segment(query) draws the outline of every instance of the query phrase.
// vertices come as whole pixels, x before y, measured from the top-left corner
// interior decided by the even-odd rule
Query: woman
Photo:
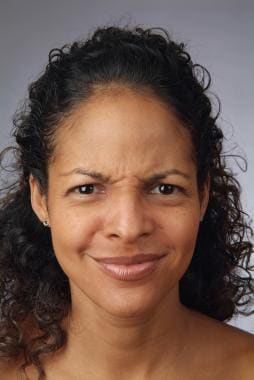
[[[99,29],[86,41],[51,51],[45,72],[29,87],[29,99],[25,107],[16,117],[14,135],[17,143],[14,150],[18,181],[6,188],[1,203],[0,231],[1,251],[1,379],[44,379],[48,380],[97,379],[109,380],[224,379],[254,379],[254,336],[224,323],[239,311],[241,303],[249,304],[253,293],[249,260],[252,252],[251,235],[239,198],[240,188],[222,153],[223,134],[217,124],[206,92],[210,84],[210,74],[201,66],[193,63],[183,44],[172,41],[165,31],[109,27]],[[239,268],[245,269],[245,275],[239,273]]]

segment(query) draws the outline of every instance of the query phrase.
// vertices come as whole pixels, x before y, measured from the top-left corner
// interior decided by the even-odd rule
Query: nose
[[[132,193],[133,194],[123,195],[111,201],[107,213],[105,220],[104,229],[105,236],[110,239],[119,239],[125,244],[134,242],[141,238],[147,238],[152,234],[155,228],[155,222],[149,205],[137,195]]]

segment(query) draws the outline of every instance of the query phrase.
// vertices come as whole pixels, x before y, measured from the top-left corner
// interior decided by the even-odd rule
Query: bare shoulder
[[[254,335],[246,333],[243,333],[244,337],[241,338],[242,346],[242,351],[240,351],[239,365],[240,371],[242,375],[243,380],[253,380],[254,378]],[[239,333],[242,335],[242,332]]]
[[[206,352],[207,364],[214,368],[221,368],[221,372],[227,374],[227,378],[243,380],[254,380],[254,335],[238,328],[202,315],[194,312],[193,316],[194,318],[196,329],[196,340],[200,345],[204,347],[204,352]]]
[[[12,361],[0,361],[0,368],[1,380],[18,380],[18,372],[19,372],[18,368],[19,368],[17,363]]]
[[[21,360],[15,360],[1,361],[0,359],[0,380],[19,380],[24,379],[24,375],[22,370],[21,372],[21,367],[23,363],[23,360],[19,359]],[[32,366],[28,366],[25,372],[28,377],[29,375],[29,380],[37,380],[38,378],[38,374],[36,369]]]

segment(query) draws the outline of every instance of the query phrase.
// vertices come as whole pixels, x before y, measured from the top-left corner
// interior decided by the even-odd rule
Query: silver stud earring
[[[49,224],[47,220],[45,220],[41,223],[43,223],[44,227],[49,227]]]

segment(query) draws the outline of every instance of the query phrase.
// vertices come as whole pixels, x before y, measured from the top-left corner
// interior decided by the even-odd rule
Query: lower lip
[[[98,262],[99,265],[103,271],[111,277],[118,280],[130,281],[134,281],[142,279],[147,276],[153,273],[156,269],[162,257],[158,259],[151,261],[144,262],[139,264],[127,265],[111,264],[107,264],[102,262]]]

